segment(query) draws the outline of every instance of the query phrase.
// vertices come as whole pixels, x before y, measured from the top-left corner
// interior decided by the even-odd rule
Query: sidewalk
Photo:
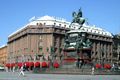
[[[53,70],[48,69],[45,71],[41,71],[37,74],[41,73],[39,74],[69,74],[82,75],[91,75],[92,74],[91,69],[75,69],[77,68],[73,69],[66,68],[62,69],[64,68],[60,68],[56,69],[51,69]],[[94,75],[120,75],[120,71],[116,72],[118,71],[113,72],[109,70],[95,70]],[[33,73],[34,73],[34,72],[33,71]]]

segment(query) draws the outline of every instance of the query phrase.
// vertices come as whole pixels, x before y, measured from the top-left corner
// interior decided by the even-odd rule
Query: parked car
[[[5,67],[4,66],[0,66],[0,71],[4,71],[5,69]]]

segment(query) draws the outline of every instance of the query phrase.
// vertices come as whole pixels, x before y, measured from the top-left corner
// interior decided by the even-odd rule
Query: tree
[[[63,48],[59,48],[59,53],[61,53],[62,49]]]
[[[53,54],[55,50],[55,49],[52,45],[51,47],[51,53]]]
[[[47,47],[46,51],[47,49],[47,52],[49,52],[49,48]]]

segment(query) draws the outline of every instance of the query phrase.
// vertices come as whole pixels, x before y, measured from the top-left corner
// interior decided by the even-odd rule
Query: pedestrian
[[[8,67],[5,67],[6,72],[8,72]]]
[[[94,75],[94,72],[95,68],[93,67],[92,66],[91,74]]]
[[[13,70],[14,73],[15,71],[15,65],[12,70]]]
[[[20,72],[19,75],[21,75],[25,76],[24,69],[25,71],[24,66],[24,65],[20,68]]]
[[[114,71],[115,71],[115,63],[113,63],[112,66],[111,70]]]

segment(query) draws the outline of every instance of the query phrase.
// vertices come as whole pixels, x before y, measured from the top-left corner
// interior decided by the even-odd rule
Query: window
[[[39,23],[36,23],[36,25],[39,25]]]
[[[42,35],[40,35],[39,38],[39,40],[42,40]]]
[[[46,51],[49,52],[49,47],[48,48],[47,46]]]
[[[97,53],[97,51],[95,54],[96,57]]]
[[[61,24],[58,25],[61,26]]]
[[[46,25],[46,23],[43,24]]]
[[[43,46],[43,42],[41,40],[39,43],[39,47]]]
[[[60,47],[62,47],[62,39],[61,37],[59,43]]]
[[[56,23],[53,24],[56,25]]]
[[[39,26],[42,26],[42,23],[39,23]]]
[[[39,46],[39,51],[42,52],[43,48],[42,46]]]
[[[86,30],[84,28],[81,30]]]
[[[44,29],[39,29],[37,30],[41,33],[43,30]]]
[[[63,26],[66,27],[66,25]]]

